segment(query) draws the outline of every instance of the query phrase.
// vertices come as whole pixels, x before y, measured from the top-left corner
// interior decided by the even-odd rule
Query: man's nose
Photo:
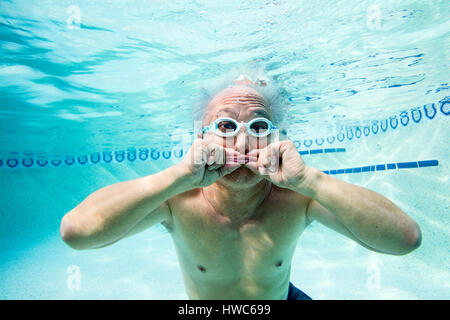
[[[247,133],[245,127],[242,127],[239,131],[235,137],[234,149],[239,152],[239,153],[244,154],[248,153],[249,149],[249,138]]]

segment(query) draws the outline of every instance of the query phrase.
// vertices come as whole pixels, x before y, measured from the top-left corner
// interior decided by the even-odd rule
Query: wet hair
[[[287,91],[283,88],[281,83],[266,75],[266,73],[261,67],[253,66],[240,66],[232,69],[214,80],[209,79],[203,84],[195,99],[193,106],[193,117],[194,121],[201,121],[205,116],[209,102],[220,92],[228,87],[238,85],[236,82],[239,78],[245,81],[245,77],[253,83],[245,85],[252,87],[263,96],[268,103],[270,111],[273,117],[274,124],[285,129],[289,113],[288,109],[290,105],[289,103]]]

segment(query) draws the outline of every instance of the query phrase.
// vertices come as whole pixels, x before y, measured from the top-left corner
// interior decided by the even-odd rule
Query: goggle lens
[[[253,122],[250,126],[250,130],[251,130],[253,134],[259,135],[264,134],[269,130],[269,123],[265,121],[264,121],[261,120]]]
[[[229,133],[234,132],[238,129],[237,125],[238,124],[234,122],[229,120],[220,120],[217,124],[217,128],[220,132],[225,133]]]

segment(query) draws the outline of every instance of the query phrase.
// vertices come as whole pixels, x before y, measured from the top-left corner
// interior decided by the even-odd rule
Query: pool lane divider
[[[112,152],[108,151],[99,152],[95,152],[89,155],[75,156],[68,157],[64,160],[56,159],[51,160],[43,159],[35,159],[31,157],[21,158],[23,159],[9,158],[4,161],[0,158],[0,168],[5,164],[4,168],[15,168],[21,165],[26,168],[34,166],[45,167],[50,164],[57,168],[62,164],[70,166],[76,163],[82,165],[90,163],[93,164],[97,164],[101,162],[106,163],[110,163],[114,160],[119,163],[126,161],[133,162],[138,159],[142,161],[150,160],[167,160],[173,157],[179,159],[183,157],[183,151],[182,149],[177,152],[165,150],[161,152],[160,150],[156,149],[139,148],[139,153],[137,154],[135,148],[130,148],[126,151],[122,150]],[[326,148],[323,149],[299,150],[300,155],[312,155],[330,153],[345,152],[346,148]]]
[[[298,140],[293,140],[298,151],[302,145],[308,149],[299,151],[301,155],[311,155],[338,152],[345,152],[345,148],[329,148],[309,149],[314,143],[320,147],[326,140],[329,145],[347,140],[357,139],[372,134],[376,135],[387,131],[389,127],[394,130],[400,127],[404,127],[410,124],[419,123],[422,119],[427,118],[433,121],[438,113],[448,116],[450,113],[450,96],[446,96],[437,103],[431,103],[418,107],[412,108],[408,111],[403,111],[399,114],[400,120],[395,115],[383,120],[372,120],[371,125],[359,126],[345,127],[344,132],[340,132],[336,135],[312,139]],[[139,148],[139,153],[137,156],[135,148],[131,147],[126,151],[122,150],[114,151],[114,155],[111,151],[95,152],[88,156],[84,155],[75,157],[70,156],[64,160],[56,159],[51,160],[43,159],[34,159],[30,157],[19,159],[16,158],[0,159],[0,168],[5,167],[14,168],[20,165],[27,168],[31,167],[35,164],[40,167],[44,167],[51,163],[55,167],[59,167],[63,163],[70,166],[76,163],[83,165],[89,163],[97,164],[103,160],[104,163],[109,163],[114,160],[119,163],[127,160],[132,162],[138,158],[143,161],[147,160],[149,157],[154,160],[162,159],[169,159],[172,157],[181,158],[183,154],[183,150],[178,151],[178,155],[174,150],[166,150],[161,152],[157,149]]]
[[[400,169],[406,169],[417,168],[430,167],[439,166],[439,160],[421,160],[423,161],[402,162],[382,164],[372,165],[342,169],[326,170],[321,171],[329,175],[343,174],[354,173],[371,172],[378,171],[386,171]]]
[[[325,148],[323,149],[317,149],[305,150],[301,150],[299,151],[300,155],[310,155],[326,153],[333,153],[340,152],[344,152],[347,150],[344,148]]]
[[[149,159],[148,150],[147,148],[140,148],[140,153],[136,156],[136,150],[128,150],[126,153],[122,150],[113,152],[102,152],[102,157],[99,152],[93,153],[89,156],[85,155],[76,157],[69,157],[63,161],[58,159],[51,160],[41,159],[25,158],[21,160],[14,158],[8,158],[5,162],[5,167],[14,168],[21,164],[26,168],[32,167],[35,164],[40,167],[44,167],[51,164],[55,167],[59,167],[63,163],[68,166],[70,166],[76,163],[83,165],[90,163],[97,164],[103,161],[103,163],[110,163],[114,160],[119,163],[126,160],[132,162],[137,159],[144,161]],[[323,170],[322,172],[330,175],[354,173],[372,172],[377,171],[386,171],[400,169],[406,169],[428,167],[439,166],[438,160],[425,160],[423,161],[402,162],[392,163],[371,165],[341,169]],[[332,153],[346,152],[346,148],[325,148],[322,149],[299,150],[299,155],[312,155]],[[181,158],[183,154],[183,149],[178,154],[167,151],[161,152],[153,148],[149,158],[157,161],[161,155],[163,159],[170,159],[172,155],[177,158]],[[4,163],[0,158],[0,168]]]
[[[370,121],[370,124],[353,126],[345,126],[337,134],[326,137],[322,137],[300,140],[293,140],[293,141],[297,148],[304,147],[309,148],[315,144],[320,147],[326,142],[330,145],[337,143],[344,143],[345,140],[352,141],[371,135],[378,135],[386,132],[389,130],[393,131],[400,128],[420,123],[424,119],[434,120],[438,114],[441,114],[446,117],[446,116],[450,115],[450,96],[447,96],[435,103],[429,103],[419,107],[414,107],[408,110],[402,111],[400,113],[381,120],[374,120]]]

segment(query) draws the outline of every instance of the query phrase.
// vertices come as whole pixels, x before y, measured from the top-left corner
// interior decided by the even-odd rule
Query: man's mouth
[[[226,163],[227,161],[227,163],[231,162],[234,163],[245,164],[251,161],[256,161],[256,157],[248,156],[244,155],[241,155],[237,156],[233,156],[227,157]]]

